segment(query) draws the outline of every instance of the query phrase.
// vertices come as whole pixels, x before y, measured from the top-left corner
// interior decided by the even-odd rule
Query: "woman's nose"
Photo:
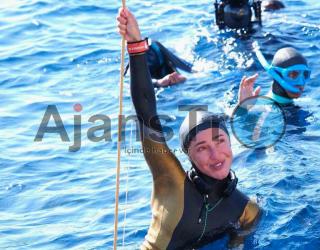
[[[210,151],[209,149],[210,155],[210,159],[212,160],[216,160],[217,156],[217,150],[215,146],[210,146]]]

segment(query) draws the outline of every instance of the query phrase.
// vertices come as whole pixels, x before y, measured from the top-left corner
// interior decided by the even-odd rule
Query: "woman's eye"
[[[225,139],[223,138],[219,138],[218,143],[221,144],[219,143],[224,143],[225,141]]]
[[[197,152],[200,152],[204,150],[206,148],[204,147],[198,147],[197,150]]]
[[[299,76],[299,72],[297,71],[290,71],[288,75],[289,75],[290,78],[295,79]]]

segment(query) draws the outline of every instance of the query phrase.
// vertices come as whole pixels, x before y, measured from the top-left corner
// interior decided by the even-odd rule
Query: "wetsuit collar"
[[[280,96],[276,94],[270,90],[268,94],[266,95],[271,98],[276,102],[283,105],[292,104],[293,104],[293,99],[288,98]]]
[[[237,182],[237,178],[234,173],[231,169],[229,174],[226,178],[222,180],[218,180],[208,176],[202,173],[194,166],[193,167],[188,173],[188,176],[190,180],[194,183],[196,187],[201,194],[206,195],[212,194],[217,197],[229,196],[234,190],[236,188]]]

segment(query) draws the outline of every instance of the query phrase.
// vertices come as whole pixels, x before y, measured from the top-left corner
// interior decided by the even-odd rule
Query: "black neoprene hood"
[[[212,112],[204,111],[192,111],[188,113],[188,114],[185,118],[180,128],[179,134],[180,138],[181,147],[183,151],[187,154],[188,148],[192,139],[195,137],[197,133],[206,129],[211,128],[218,128],[222,129],[229,137],[229,134],[223,116],[211,113]]]
[[[279,49],[275,54],[272,61],[272,65],[275,66],[285,68],[295,65],[300,64],[307,65],[307,61],[303,55],[298,52],[298,51],[291,47],[284,47],[286,48]],[[276,81],[274,80],[272,84],[272,89],[273,93],[286,98],[290,98],[283,87]]]

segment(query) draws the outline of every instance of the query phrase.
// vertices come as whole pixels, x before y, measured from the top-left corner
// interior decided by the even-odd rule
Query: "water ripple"
[[[118,5],[109,4],[101,0],[89,0],[84,3],[73,0],[60,1],[46,0],[14,0],[0,2],[0,30],[2,35],[0,53],[0,103],[0,235],[0,249],[111,249],[113,243],[114,201],[116,166],[119,66],[120,58],[120,37],[116,32],[115,21]],[[253,41],[258,40],[266,57],[269,62],[276,50],[286,46],[293,46],[306,55],[313,72],[304,97],[298,103],[309,116],[303,125],[291,124],[284,138],[271,150],[264,152],[246,150],[232,137],[235,158],[233,166],[239,178],[239,188],[249,196],[258,198],[264,212],[256,231],[246,240],[245,249],[318,249],[320,229],[319,176],[319,98],[318,94],[320,71],[318,60],[320,53],[319,1],[311,0],[286,2],[287,8],[278,12],[263,13],[263,27],[250,37],[240,40],[232,31],[219,31],[214,24],[213,5],[207,1],[193,3],[179,0],[171,2],[142,0],[128,3],[139,21],[142,33],[162,42],[174,50],[182,57],[194,63],[200,72],[189,76],[184,84],[157,91],[159,113],[168,114],[172,119],[167,125],[172,127],[175,133],[169,144],[171,148],[179,148],[178,128],[185,114],[176,107],[181,104],[207,104],[212,111],[221,112],[235,104],[239,82],[243,76],[259,72],[257,84],[262,86],[262,92],[267,93],[271,80],[257,62],[251,47]],[[119,223],[119,249],[138,249],[147,232],[151,217],[150,204],[152,181],[149,169],[140,151],[140,142],[135,140],[135,132],[128,123],[122,154]],[[46,134],[41,142],[33,142],[48,104],[56,106],[70,141],[62,142],[58,133]],[[87,136],[87,130],[96,125],[88,121],[95,114],[107,115],[111,120],[109,141],[92,142]],[[76,152],[68,152],[73,142],[75,115],[81,115],[82,129],[81,134],[82,142],[81,149]],[[126,115],[134,114],[130,96],[129,80],[126,76],[124,92],[124,111]],[[227,237],[202,249],[226,249]],[[190,164],[186,156],[178,151],[177,155],[187,170]],[[84,110],[76,112],[72,106],[80,102]]]

